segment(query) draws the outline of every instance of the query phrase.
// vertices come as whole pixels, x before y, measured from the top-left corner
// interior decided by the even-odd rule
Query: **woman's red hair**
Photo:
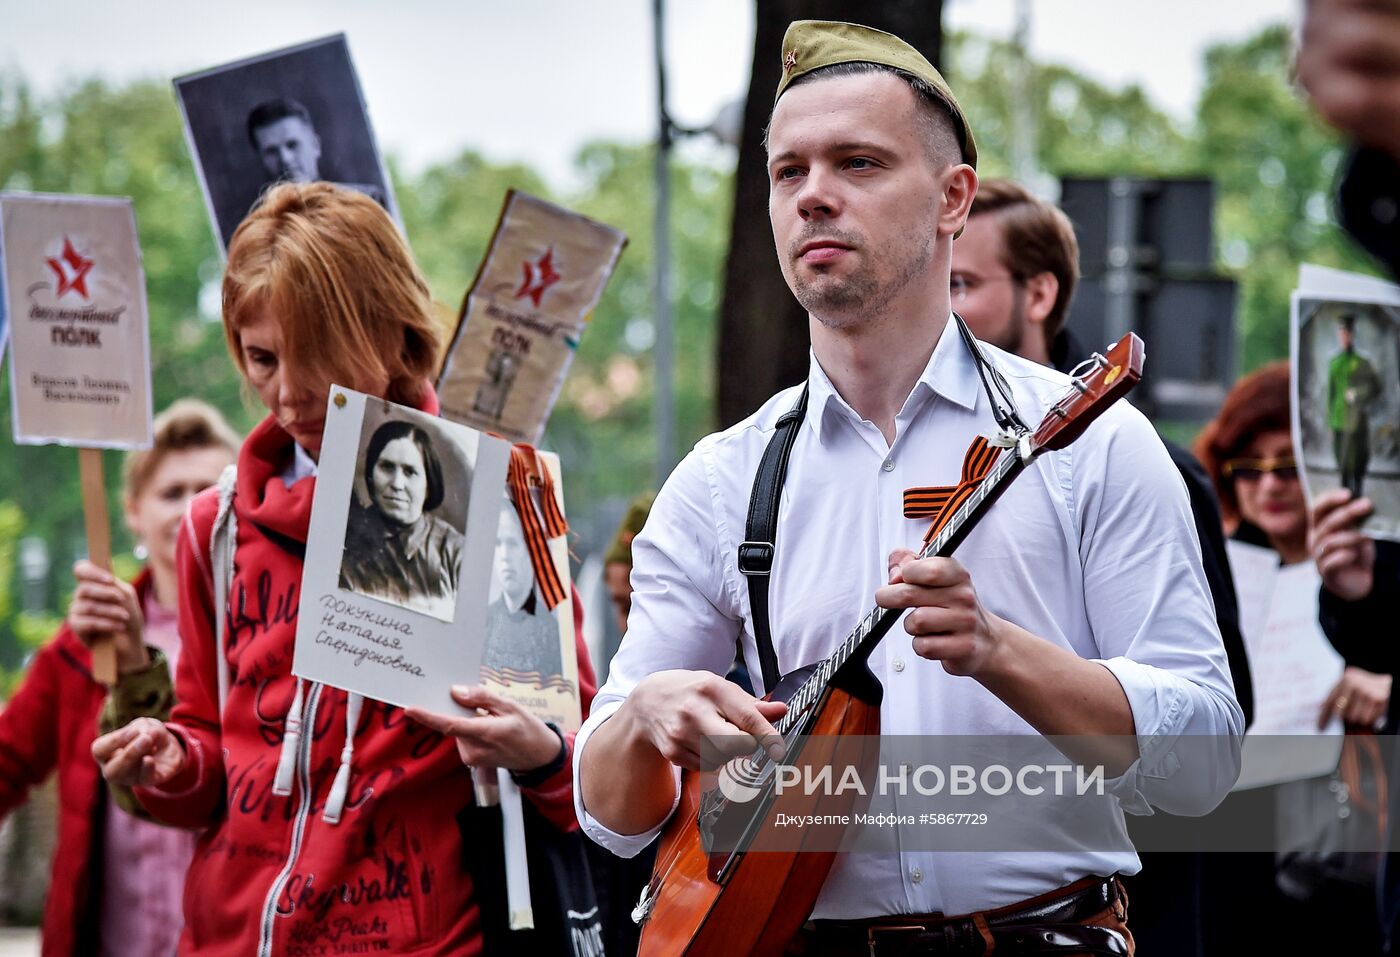
[[[1197,439],[1193,450],[1205,467],[1214,482],[1226,526],[1234,526],[1240,519],[1233,481],[1224,475],[1224,463],[1239,456],[1254,438],[1265,432],[1290,429],[1290,369],[1287,361],[1279,361],[1265,366],[1239,379],[1227,395],[1216,418],[1207,424]]]
[[[272,188],[237,229],[230,242],[223,286],[223,316],[227,342],[236,365],[246,377],[239,330],[258,310],[271,309],[280,321],[286,360],[295,368],[323,373],[327,380],[351,387],[367,382],[388,382],[385,398],[410,405],[420,399],[424,383],[437,372],[440,340],[429,290],[394,222],[376,202],[359,192],[327,183],[282,184]]]

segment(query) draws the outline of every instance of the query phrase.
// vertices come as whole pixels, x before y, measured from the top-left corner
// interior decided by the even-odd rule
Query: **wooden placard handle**
[[[112,571],[110,527],[103,471],[102,450],[94,448],[79,448],[78,453],[89,561],[107,571]],[[115,685],[117,678],[116,646],[113,639],[109,636],[97,639],[92,646],[92,671],[97,681],[109,687]]]

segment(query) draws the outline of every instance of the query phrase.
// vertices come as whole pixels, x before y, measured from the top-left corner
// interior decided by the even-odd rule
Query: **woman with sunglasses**
[[[1309,511],[1294,457],[1290,426],[1290,375],[1288,362],[1276,362],[1241,378],[1228,394],[1216,419],[1205,427],[1194,448],[1215,483],[1227,532],[1236,541],[1274,550],[1281,566],[1309,562]],[[1317,869],[1330,856],[1322,849],[1318,853],[1277,858],[1273,855],[1244,855],[1241,868],[1264,882],[1272,875],[1278,889],[1250,888],[1248,902],[1262,909],[1261,921],[1282,906],[1296,915],[1290,926],[1306,935],[1314,928],[1329,935],[1325,942],[1291,940],[1298,952],[1381,953],[1374,902],[1374,868],[1346,873]],[[1391,690],[1391,675],[1373,673],[1348,663],[1317,714],[1318,729],[1339,717],[1349,731],[1372,731],[1386,714]],[[1290,782],[1278,787],[1263,814],[1276,809],[1281,826],[1293,818],[1289,810],[1310,799],[1307,789],[1338,784],[1336,780]],[[1351,799],[1359,806],[1369,797],[1359,778],[1362,739],[1350,739],[1338,769],[1352,775]],[[1341,787],[1337,785],[1326,795],[1330,802]]]
[[[1281,360],[1241,378],[1227,396],[1217,418],[1205,427],[1194,448],[1215,482],[1227,531],[1234,540],[1274,549],[1283,565],[1308,561],[1309,512],[1294,458],[1290,427],[1289,365]],[[1321,727],[1336,713],[1346,725],[1370,729],[1386,714],[1391,678],[1348,666],[1318,719]]]

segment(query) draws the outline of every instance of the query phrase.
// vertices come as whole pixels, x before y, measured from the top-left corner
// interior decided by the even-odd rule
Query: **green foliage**
[[[1064,66],[1031,62],[1026,82],[1036,123],[1034,132],[1041,168],[1054,175],[1095,176],[1118,175],[1157,176],[1179,174],[1189,168],[1192,157],[1191,140],[1135,86],[1114,91]],[[1011,174],[1014,97],[1018,96],[1016,85],[1009,80],[1018,72],[1016,53],[1010,43],[958,32],[949,35],[945,56],[951,81],[970,120],[978,144],[979,174],[993,178]]]
[[[1242,371],[1287,355],[1289,294],[1296,285],[1298,264],[1307,261],[1369,273],[1376,268],[1336,227],[1332,210],[1333,183],[1345,145],[1313,115],[1288,79],[1293,53],[1290,29],[1279,24],[1241,42],[1216,45],[1206,52],[1206,80],[1192,128],[1182,128],[1154,106],[1137,86],[1113,91],[1061,65],[1033,63],[1028,76],[1040,165],[1051,176],[1208,176],[1216,182],[1216,259],[1240,284],[1237,318]],[[979,171],[985,176],[1006,176],[1010,170],[1014,52],[1009,43],[956,33],[950,38],[949,71],[962,103],[972,117],[979,146]]]
[[[1331,185],[1343,146],[1312,117],[1289,83],[1290,39],[1281,26],[1208,51],[1206,84],[1193,125],[1174,122],[1135,87],[1112,89],[1059,64],[1031,64],[1028,77],[1041,168],[1052,175],[1211,175],[1217,182],[1216,227],[1221,263],[1241,280],[1239,315],[1245,369],[1286,353],[1287,299],[1302,260],[1362,270],[1371,268],[1331,222]],[[448,322],[453,320],[489,241],[507,187],[548,198],[625,230],[631,242],[585,333],[545,438],[565,458],[568,507],[582,555],[602,545],[613,531],[606,519],[637,491],[653,484],[652,360],[644,336],[654,313],[652,282],[653,153],[650,145],[591,143],[577,153],[577,186],[561,192],[524,165],[494,163],[469,149],[453,159],[409,176],[389,157],[406,232]],[[50,98],[37,98],[19,76],[0,74],[0,188],[125,195],[134,199],[147,276],[157,408],[184,394],[205,397],[246,430],[262,412],[245,402],[215,315],[221,266],[168,83],[153,81],[114,86],[97,79],[71,85]],[[14,447],[7,428],[0,428],[0,681],[56,624],[71,589],[70,562],[85,549],[74,452],[61,447]],[[731,171],[678,159],[671,170],[677,429],[680,452],[713,426],[716,322],[732,198]],[[1005,175],[1010,169],[1015,57],[1006,42],[953,34],[944,62],[977,133],[983,175]],[[20,615],[15,553],[20,533],[47,541],[52,565],[42,614]],[[118,458],[106,458],[117,552],[131,547],[117,507]],[[9,420],[9,389],[0,389],[0,422]]]
[[[582,554],[602,546],[614,530],[605,524],[590,529],[589,516],[607,512],[652,483],[654,444],[651,414],[653,380],[649,352],[627,346],[628,325],[651,318],[652,153],[649,147],[598,143],[583,147],[577,158],[580,186],[567,195],[551,188],[527,166],[494,164],[471,150],[409,178],[389,159],[407,234],[447,322],[454,320],[489,241],[508,187],[556,201],[624,230],[632,240],[586,331],[546,437],[566,458],[568,511],[584,535]],[[38,102],[20,78],[0,78],[0,188],[132,196],[135,206],[149,293],[156,408],[182,395],[200,396],[223,410],[237,428],[249,429],[262,412],[245,402],[216,317],[201,316],[201,294],[217,303],[220,262],[168,84],[148,81],[117,88],[96,80],[73,86],[48,101]],[[672,186],[678,436],[684,448],[711,428],[714,334],[731,192],[728,173],[679,161],[674,164]],[[3,521],[6,514],[23,517],[24,533],[48,541],[52,559],[45,604],[55,615],[65,609],[72,561],[85,551],[75,452],[61,447],[15,447],[7,429],[0,429],[0,501],[9,501],[11,512],[0,511],[0,669],[19,665],[29,642],[53,622],[18,616],[12,556],[20,531]],[[119,457],[106,455],[109,500],[118,556],[133,544],[120,520]],[[9,393],[0,389],[0,420],[9,421]]]
[[[1241,43],[1213,46],[1206,55],[1207,80],[1198,109],[1200,167],[1217,180],[1216,232],[1226,263],[1237,270],[1242,288],[1238,325],[1242,340],[1242,366],[1247,370],[1288,354],[1289,294],[1296,285],[1298,265],[1304,260],[1369,273],[1376,267],[1336,227],[1332,211],[1333,184],[1345,145],[1306,108],[1288,79],[1293,54],[1290,30],[1277,25]]]
[[[567,466],[565,491],[571,522],[588,532],[585,550],[600,546],[612,529],[590,529],[587,519],[601,502],[621,503],[651,484],[655,443],[651,407],[654,380],[649,353],[628,346],[628,324],[649,322],[653,313],[651,280],[653,151],[649,147],[596,143],[582,147],[575,162],[582,183],[570,194],[551,190],[535,173],[520,165],[496,166],[472,151],[426,171],[416,181],[395,183],[408,235],[438,301],[449,305],[454,316],[490,240],[507,188],[521,189],[623,230],[631,240],[584,334],[545,436],[545,444],[560,452]],[[685,448],[712,428],[714,328],[729,212],[730,176],[719,171],[678,162],[673,165],[671,184],[673,218],[672,245],[676,351],[677,435]]]

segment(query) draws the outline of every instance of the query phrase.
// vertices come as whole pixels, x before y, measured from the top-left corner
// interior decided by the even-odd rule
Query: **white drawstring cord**
[[[274,779],[272,794],[279,796],[289,796],[292,792],[292,782],[302,729],[302,714],[304,706],[304,679],[297,678],[296,689],[292,702],[285,719],[285,726],[281,752]]]
[[[363,699],[362,695],[351,692],[347,694],[346,715],[346,731],[345,744],[341,753],[341,762],[332,786],[323,814],[323,821],[329,824],[337,824],[341,817],[347,797],[354,747],[354,738],[359,720]]]

